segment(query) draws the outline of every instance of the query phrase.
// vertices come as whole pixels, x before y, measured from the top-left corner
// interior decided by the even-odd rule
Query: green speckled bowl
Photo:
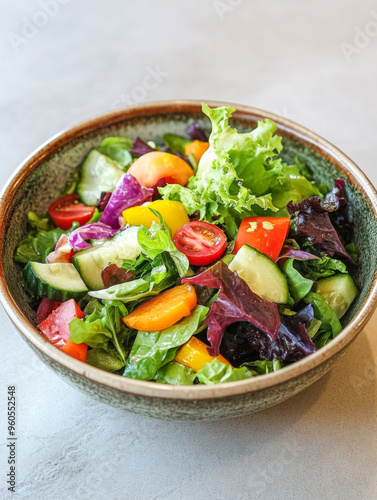
[[[0,291],[2,304],[21,335],[43,362],[76,388],[105,403],[137,413],[163,419],[186,420],[215,420],[258,411],[279,403],[298,393],[325,374],[344,354],[369,319],[376,305],[377,293],[376,271],[377,267],[377,194],[371,183],[353,162],[339,150],[312,132],[284,118],[256,109],[235,105],[233,124],[242,131],[255,127],[256,120],[267,117],[275,121],[284,140],[284,159],[291,162],[296,154],[310,167],[317,182],[324,182],[331,186],[335,177],[345,178],[351,218],[355,226],[357,244],[360,250],[361,266],[358,272],[357,281],[361,292],[344,319],[345,328],[331,343],[314,354],[277,372],[248,380],[212,386],[198,386],[178,387],[130,379],[103,371],[83,363],[69,356],[48,342],[36,329],[35,315],[21,286],[20,271],[11,258],[17,243],[24,237],[26,230],[25,214],[29,210],[44,212],[91,148],[98,146],[103,138],[109,135],[124,135],[134,138],[138,136],[160,140],[164,132],[184,133],[189,123],[197,119],[207,130],[210,123],[202,116],[200,103],[191,101],[173,101],[136,106],[94,118],[54,137],[29,156],[20,166],[8,182],[1,194],[0,249]],[[223,104],[209,103],[214,106]]]

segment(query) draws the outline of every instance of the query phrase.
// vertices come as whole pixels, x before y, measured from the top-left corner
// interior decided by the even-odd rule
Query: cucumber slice
[[[115,235],[112,239],[106,241],[100,245],[96,245],[91,248],[76,253],[73,258],[73,262],[80,274],[82,279],[90,290],[99,290],[104,288],[101,276],[102,271],[108,264],[115,264],[120,267],[123,263],[123,259],[135,260],[142,251],[137,239],[139,227],[135,226],[130,226]]]
[[[46,297],[56,301],[65,301],[71,299],[77,299],[82,297],[89,291],[73,264],[67,263],[59,263],[47,264],[35,262],[29,262],[24,269],[23,274],[25,288],[26,288],[34,298],[38,299]]]
[[[288,303],[290,298],[288,288],[287,280],[277,264],[272,261],[269,257],[255,249],[245,244],[240,249],[230,264],[229,269],[233,271],[237,271],[238,275],[247,282],[252,291],[262,298],[272,302],[284,304]]]
[[[329,305],[334,311],[339,319],[344,315],[359,292],[353,279],[349,274],[339,274],[318,280],[318,285],[317,292],[322,295]]]
[[[80,180],[77,187],[77,192],[83,202],[87,205],[93,206],[97,204],[102,192],[112,192],[114,189],[119,179],[124,173],[120,168],[119,164],[106,156],[93,149],[88,155],[81,166],[80,173]]]

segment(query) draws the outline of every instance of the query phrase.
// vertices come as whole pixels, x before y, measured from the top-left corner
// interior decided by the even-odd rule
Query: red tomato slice
[[[204,266],[210,264],[221,257],[226,249],[227,241],[225,234],[220,228],[213,224],[199,221],[193,221],[181,227],[174,235],[173,240],[178,250],[186,255],[191,265],[198,266]]]
[[[80,200],[78,194],[72,194],[57,200],[51,204],[48,211],[50,216],[55,224],[57,226],[65,230],[70,229],[72,225],[75,221],[82,225],[88,222],[92,217],[95,211],[95,207],[90,207],[83,204]]]
[[[71,299],[63,303],[50,314],[38,327],[50,342],[65,352],[78,359],[85,362],[86,361],[87,345],[83,343],[81,344],[74,344],[70,339],[69,323],[75,318],[83,318],[84,314],[73,299]]]
[[[241,223],[237,236],[233,253],[236,254],[243,245],[247,244],[268,256],[275,262],[278,258],[285,240],[288,234],[290,225],[290,217],[246,217]]]

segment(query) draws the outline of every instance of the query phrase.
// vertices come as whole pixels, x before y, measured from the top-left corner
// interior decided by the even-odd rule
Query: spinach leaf
[[[325,255],[321,255],[321,260],[314,260],[306,261],[302,266],[306,271],[305,276],[310,279],[314,279],[315,280],[333,275],[337,273],[348,273],[347,268],[345,264],[339,260],[335,259]]]
[[[158,369],[155,378],[156,382],[174,385],[193,385],[196,376],[195,372],[191,369],[177,362],[172,361]]]
[[[299,271],[294,268],[294,259],[288,259],[283,263],[282,269],[285,275],[286,275],[289,291],[295,303],[299,302],[302,299],[309,293],[313,285],[313,281],[305,278],[301,275]]]
[[[341,323],[337,317],[336,314],[323,297],[319,294],[310,292],[303,300],[308,304],[312,304],[314,308],[315,319],[322,321],[322,324],[318,332],[321,333],[330,329],[332,333],[332,338],[339,334],[342,329]]]
[[[212,362],[208,363],[202,368],[198,371],[196,375],[198,379],[201,384],[211,385],[215,384],[247,379],[255,376],[245,366],[240,368],[232,368],[232,366],[224,363],[215,358]]]
[[[185,155],[185,145],[192,141],[190,141],[190,140],[175,134],[170,133],[166,133],[163,135],[163,139],[166,145],[173,154],[180,153],[178,154]]]
[[[116,301],[111,301],[107,302],[103,305],[96,301],[91,301],[84,310],[86,320],[74,318],[69,325],[71,342],[77,343],[85,343],[97,352],[90,355],[91,359],[97,363],[104,362],[105,358],[109,363],[109,357],[106,358],[103,352],[104,351],[110,356],[114,363],[117,358],[118,364],[122,363],[121,368],[125,365],[131,346],[131,341],[134,336],[134,331],[127,328],[122,320],[129,313],[122,302]]]
[[[271,373],[281,369],[283,365],[281,360],[275,358],[271,361],[263,360],[258,360],[250,362],[243,363],[240,367],[246,367],[250,371],[255,373],[255,375],[261,375]]]
[[[125,303],[132,302],[143,299],[150,296],[156,295],[177,282],[179,275],[172,255],[165,251],[158,254],[153,260],[143,255],[133,262],[125,261],[125,269],[134,271],[137,278],[131,281],[114,285],[106,289],[90,292],[89,295],[103,300],[117,300]]]
[[[87,363],[91,365],[106,371],[113,372],[117,371],[123,368],[124,364],[120,358],[117,354],[108,352],[103,348],[95,348],[89,350],[87,356]]]
[[[42,215],[38,215],[34,212],[30,211],[27,214],[27,220],[30,225],[33,229],[40,230],[48,231],[54,228],[54,227],[48,214]]]
[[[137,379],[146,380],[152,380],[160,368],[174,359],[178,348],[185,343],[196,333],[208,312],[208,308],[201,306],[196,306],[189,316],[183,319],[171,327],[161,331],[153,332],[138,332],[126,365],[124,376]]]

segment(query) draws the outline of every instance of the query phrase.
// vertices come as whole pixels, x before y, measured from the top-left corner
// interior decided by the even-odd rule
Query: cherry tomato
[[[95,211],[95,207],[85,206],[80,200],[78,194],[72,194],[57,200],[51,204],[48,211],[50,216],[55,224],[62,229],[66,230],[71,228],[73,222],[77,222],[81,225],[83,225],[91,219]]]
[[[213,224],[200,221],[193,221],[181,227],[174,235],[173,240],[178,250],[186,255],[191,265],[198,266],[203,266],[208,265],[216,260],[220,259],[226,249],[227,241],[225,234],[220,228]]]
[[[285,240],[288,234],[290,225],[290,217],[247,217],[241,222],[235,244],[233,253],[236,254],[243,245],[247,244],[268,256],[275,262],[278,258]]]

